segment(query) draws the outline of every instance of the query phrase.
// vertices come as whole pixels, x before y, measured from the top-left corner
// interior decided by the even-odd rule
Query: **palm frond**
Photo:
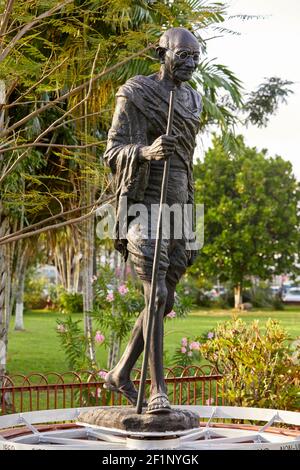
[[[228,91],[235,105],[239,107],[242,103],[242,83],[229,68],[223,65],[214,63],[212,58],[212,60],[204,60],[199,64],[195,78],[197,82],[204,90],[209,91],[210,94],[215,94],[222,89]]]
[[[222,34],[227,34],[240,36],[241,34],[240,32],[232,30],[225,27],[216,26],[212,26],[211,29],[216,32]]]
[[[272,15],[254,15],[240,14],[236,14],[238,15],[234,15],[228,16],[228,20],[237,19],[239,19],[245,21],[258,20],[262,19],[266,19],[270,17]]]

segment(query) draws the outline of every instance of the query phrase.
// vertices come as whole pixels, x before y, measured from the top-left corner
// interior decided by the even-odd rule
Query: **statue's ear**
[[[159,46],[157,47],[156,48],[156,53],[159,58],[161,64],[163,64],[165,62],[165,58],[166,50],[164,47]]]

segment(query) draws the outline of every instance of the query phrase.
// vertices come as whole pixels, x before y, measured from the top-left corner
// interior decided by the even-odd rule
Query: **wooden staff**
[[[162,230],[161,223],[163,206],[166,202],[167,191],[170,162],[170,158],[166,158],[164,163],[160,202],[158,216],[154,257],[153,264],[150,296],[147,313],[147,325],[146,338],[144,348],[143,362],[137,404],[137,414],[141,414],[144,395],[148,364],[150,347],[150,343],[153,327],[153,321],[155,313],[155,302],[160,256],[161,252]],[[174,106],[175,90],[171,90],[169,100],[169,108],[167,128],[166,135],[171,136],[172,134],[172,129],[174,110]]]

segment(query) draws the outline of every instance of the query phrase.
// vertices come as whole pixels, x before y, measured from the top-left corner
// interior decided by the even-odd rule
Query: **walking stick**
[[[161,249],[162,233],[161,221],[162,217],[163,204],[165,204],[166,200],[170,162],[170,158],[166,158],[164,163],[160,202],[158,216],[155,248],[153,264],[150,296],[147,313],[147,327],[142,368],[137,404],[137,414],[141,414],[142,410],[142,406],[145,389],[146,378],[148,365],[150,346],[150,342],[152,334],[154,314],[155,314],[155,301],[158,273]],[[173,117],[174,111],[174,106],[175,90],[171,90],[169,100],[169,108],[167,128],[166,135],[171,136],[172,132]]]

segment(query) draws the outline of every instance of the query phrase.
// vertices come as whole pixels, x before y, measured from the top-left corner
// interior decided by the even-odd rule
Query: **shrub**
[[[94,311],[90,313],[97,321],[99,325],[106,333],[113,332],[118,340],[122,341],[130,332],[137,317],[144,307],[144,297],[141,284],[135,280],[128,276],[126,282],[122,281],[117,281],[114,273],[111,268],[106,266],[101,268],[100,276],[94,279],[94,290],[95,294]],[[179,317],[186,316],[193,306],[193,301],[186,291],[184,286],[180,285],[177,289],[174,306],[174,316]]]
[[[225,390],[225,398],[228,404],[236,406],[260,407],[286,409],[295,409],[299,407],[300,397],[299,383],[300,379],[299,367],[293,355],[290,339],[286,331],[280,326],[279,322],[269,319],[262,330],[259,326],[259,322],[255,321],[249,325],[239,319],[222,323],[216,328],[213,338],[201,344],[200,351],[204,358],[216,366],[224,377],[223,382]]]
[[[82,313],[83,311],[83,295],[80,293],[72,293],[67,291],[60,287],[59,292],[57,298],[57,306],[60,311],[65,314]]]
[[[130,278],[125,282],[118,282],[116,276],[113,271],[109,266],[101,267],[101,274],[94,281],[94,290],[95,294],[94,303],[94,309],[91,313],[105,333],[114,332],[116,338],[121,342],[131,330],[135,321],[136,316],[143,308],[144,300],[141,288]]]
[[[82,320],[73,320],[69,314],[64,320],[60,319],[57,319],[57,324],[56,331],[59,337],[60,342],[66,356],[69,370],[79,371],[82,377],[83,371],[93,371],[98,367],[91,359],[87,352],[89,348],[89,340],[85,335],[82,326]],[[99,331],[97,331],[94,338],[94,342],[96,346],[101,346],[105,345],[105,336]]]
[[[184,291],[186,296],[189,296],[193,304],[202,307],[210,308],[212,304],[211,299],[207,296],[205,292],[211,289],[212,285],[210,282],[194,276],[188,273],[183,278],[179,285]]]
[[[47,299],[47,281],[45,278],[35,277],[33,273],[29,273],[31,274],[27,276],[25,283],[24,296],[24,305],[26,309],[42,309],[46,307]]]
[[[267,308],[272,307],[273,297],[271,292],[269,288],[265,287],[256,286],[249,290],[249,300],[253,307],[260,308]]]
[[[81,320],[74,321],[69,315],[64,322],[60,319],[57,320],[57,332],[59,336],[61,345],[66,355],[67,360],[69,369],[72,370],[78,371],[82,369],[88,369],[92,366],[86,353],[88,345],[87,340],[83,332],[81,325]]]
[[[183,284],[178,284],[175,295],[174,309],[177,317],[184,317],[191,311],[193,307],[195,307],[194,299],[189,295],[189,292]]]
[[[286,308],[285,307],[280,296],[278,295],[276,295],[272,300],[272,308],[275,310],[280,311],[282,311]]]
[[[198,341],[194,341],[188,337],[183,337],[181,340],[180,346],[177,348],[173,356],[171,365],[176,366],[180,366],[185,367],[190,365],[199,362],[199,356],[200,344]]]
[[[229,302],[226,294],[222,295],[221,295],[213,301],[213,304],[212,304],[214,308],[224,309],[228,309],[232,307],[231,306]]]

